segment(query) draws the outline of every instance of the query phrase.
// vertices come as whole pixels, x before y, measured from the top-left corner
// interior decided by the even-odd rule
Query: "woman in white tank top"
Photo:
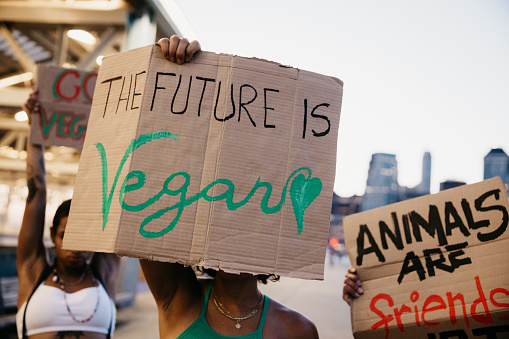
[[[43,147],[27,142],[27,177],[28,195],[17,246],[17,267],[19,282],[17,324],[19,337],[35,339],[56,338],[89,338],[100,339],[109,338],[114,329],[116,312],[113,300],[115,293],[115,282],[118,270],[119,259],[116,255],[67,250],[61,249],[70,207],[70,200],[62,203],[55,214],[51,230],[51,238],[55,246],[55,261],[52,265],[48,262],[43,242],[44,225],[46,204],[46,188],[44,154]],[[33,91],[24,106],[27,115],[40,114],[40,104],[37,98],[37,91]]]

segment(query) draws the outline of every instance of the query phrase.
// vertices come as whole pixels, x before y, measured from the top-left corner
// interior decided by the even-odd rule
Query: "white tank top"
[[[99,293],[99,304],[96,312],[90,320],[84,323],[76,322],[69,313],[64,298],[63,291],[59,288],[46,285],[42,283],[33,294],[30,300],[25,319],[27,332],[27,336],[48,332],[69,331],[81,331],[94,332],[106,334],[110,333],[110,324],[112,334],[115,326],[116,309],[112,299],[108,295],[102,284],[98,282],[98,287],[91,287],[83,289],[73,293],[66,293],[67,303],[75,318],[79,320],[83,320],[88,318],[93,313],[97,303],[97,293]],[[22,339],[23,323],[23,316],[26,306],[26,301],[20,308],[17,313],[16,318],[18,337]]]

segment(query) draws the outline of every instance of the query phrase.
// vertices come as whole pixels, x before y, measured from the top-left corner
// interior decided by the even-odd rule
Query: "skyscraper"
[[[361,206],[361,211],[364,211],[394,203],[398,201],[398,189],[399,187],[397,179],[397,163],[395,154],[378,153],[374,153],[372,157],[370,164],[365,194],[364,194]]]
[[[509,157],[501,148],[497,148],[491,150],[484,158],[484,179],[492,178],[498,176],[499,176],[507,186],[509,183]]]
[[[418,191],[419,195],[425,195],[430,194],[431,180],[431,156],[430,152],[425,152],[423,156],[422,173],[422,178],[421,182],[418,187]]]

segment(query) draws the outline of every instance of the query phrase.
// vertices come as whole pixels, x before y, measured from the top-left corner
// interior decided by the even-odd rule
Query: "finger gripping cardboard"
[[[500,178],[493,178],[479,183],[460,187],[386,206],[346,217],[344,221],[345,238],[349,257],[361,280],[364,294],[352,303],[352,327],[355,338],[509,338],[509,262],[506,257],[509,246],[509,207],[506,187]]]
[[[179,65],[165,59],[156,44],[105,58],[99,72],[64,242],[66,248],[116,253],[120,255],[208,267],[232,272],[267,273],[310,279],[323,279],[323,265],[327,241],[335,168],[337,138],[342,95],[342,82],[337,79],[261,60],[207,52],[199,52],[190,63]]]

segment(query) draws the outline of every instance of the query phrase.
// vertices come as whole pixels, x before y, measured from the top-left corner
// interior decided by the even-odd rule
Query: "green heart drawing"
[[[298,230],[298,234],[301,234],[304,228],[303,223],[303,215],[305,210],[316,198],[320,193],[322,189],[322,181],[318,178],[307,178],[302,174],[298,174],[294,179],[291,184],[290,191],[290,197],[292,202],[293,208],[297,223]]]

